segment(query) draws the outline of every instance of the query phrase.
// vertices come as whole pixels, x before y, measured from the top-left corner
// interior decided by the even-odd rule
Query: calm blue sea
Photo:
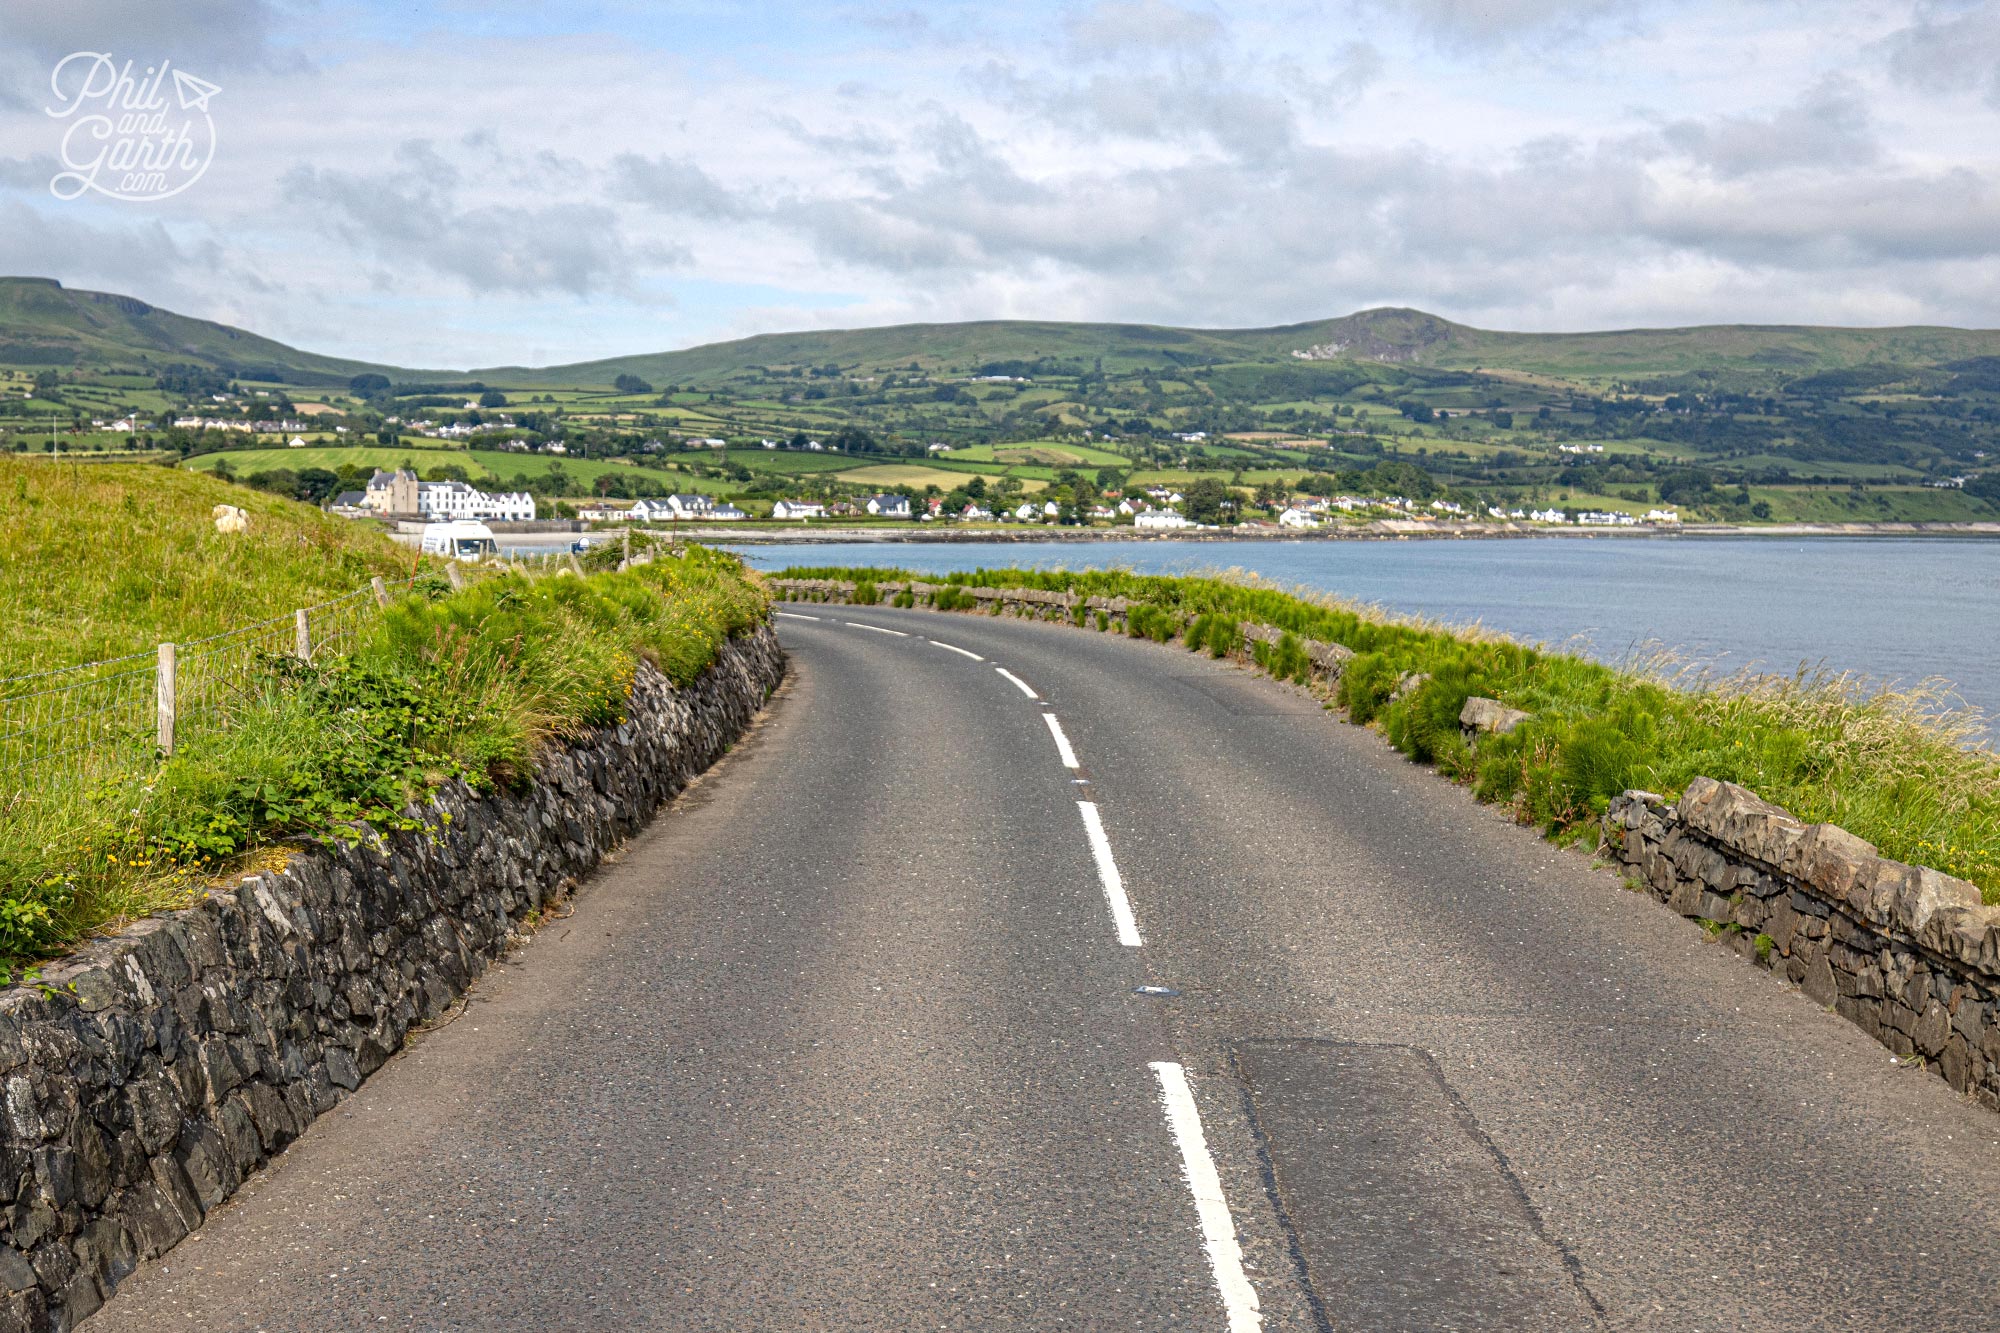
[[[1651,647],[1668,647],[1726,671],[1749,665],[1778,672],[1820,666],[1906,684],[1928,677],[1948,678],[1967,702],[2000,717],[2000,541],[1944,538],[1708,537],[1668,539],[1397,541],[1008,543],[1001,544],[839,543],[738,548],[754,567],[768,571],[792,565],[883,565],[937,574],[988,567],[1089,568],[1123,567],[1152,574],[1242,568],[1287,585],[1300,585],[1456,623],[1479,622],[1522,639],[1571,648],[1612,662]]]

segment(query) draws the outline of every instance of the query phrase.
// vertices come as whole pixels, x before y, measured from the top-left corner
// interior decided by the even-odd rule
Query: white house
[[[1147,511],[1150,507],[1145,501],[1134,498],[1126,498],[1121,500],[1117,507],[1118,514],[1126,516],[1133,516]]]
[[[1656,508],[1648,511],[1644,517],[1647,523],[1677,524],[1681,521],[1677,511],[1673,510]]]
[[[437,521],[533,520],[536,512],[535,501],[529,493],[486,493],[462,481],[420,482],[418,490],[419,509],[425,518]]]
[[[536,512],[534,497],[527,493],[485,493],[463,481],[421,482],[411,470],[388,472],[377,469],[368,483],[360,507],[381,514],[416,515],[435,521],[533,520]]]
[[[1026,522],[1038,521],[1040,517],[1040,512],[1035,505],[1030,502],[1024,502],[1013,511],[1013,516],[1018,520]]]
[[[1550,508],[1543,510],[1530,511],[1529,518],[1534,521],[1548,523],[1563,523],[1567,521],[1565,513],[1561,509]]]
[[[993,518],[993,513],[975,503],[968,503],[958,516],[963,521],[972,521],[989,520]]]
[[[797,519],[801,520],[825,517],[826,509],[824,503],[799,500],[779,500],[773,505],[772,518],[784,520]]]
[[[1279,514],[1277,521],[1280,527],[1298,529],[1315,529],[1321,526],[1321,520],[1305,509],[1295,506],[1286,509]]]
[[[746,519],[750,516],[744,511],[725,500],[716,503],[710,513],[709,517],[714,520],[723,521],[737,521]]]
[[[1134,518],[1134,527],[1140,529],[1160,530],[1165,529],[1181,529],[1194,526],[1186,517],[1177,511],[1165,509],[1158,509],[1139,514]]]
[[[666,497],[665,506],[669,517],[678,520],[701,520],[713,517],[716,506],[715,500],[705,495],[676,493]]]
[[[288,443],[288,448],[296,449],[307,447],[307,442],[302,436],[294,435]]]
[[[1046,501],[1042,507],[1042,512],[1045,517],[1056,518],[1061,515],[1061,507],[1055,501]]]
[[[906,496],[885,494],[868,497],[863,506],[870,515],[897,518],[908,518],[911,514],[911,504]]]

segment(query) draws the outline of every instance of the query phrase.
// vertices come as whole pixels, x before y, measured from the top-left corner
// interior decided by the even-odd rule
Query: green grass
[[[410,806],[443,781],[460,779],[478,788],[527,784],[540,747],[620,720],[639,662],[649,660],[678,685],[696,678],[728,637],[757,625],[767,609],[762,591],[733,557],[695,548],[627,571],[539,578],[499,572],[458,593],[434,575],[369,623],[350,652],[303,663],[284,656],[248,660],[219,711],[163,760],[138,748],[101,747],[71,767],[0,775],[0,975],[61,951],[94,931],[181,903],[215,876],[288,840],[358,826],[414,828]]]
[[[0,455],[0,585],[0,678],[150,650],[161,640],[187,641],[346,595],[375,576],[408,578],[416,556],[372,526],[326,516],[317,510],[193,472],[129,463],[81,463]],[[209,513],[216,503],[236,505],[249,513],[248,532],[227,535],[216,532]]]
[[[1356,650],[1341,679],[1339,697],[1353,721],[1376,724],[1399,750],[1471,785],[1482,799],[1505,803],[1558,838],[1592,836],[1610,799],[1630,787],[1676,795],[1697,775],[1740,783],[1808,821],[1837,823],[1896,859],[1932,867],[1977,884],[1990,902],[2000,903],[2000,763],[1991,751],[1968,748],[1982,721],[1931,690],[1873,691],[1844,676],[1691,678],[1663,660],[1623,670],[1522,645],[1491,634],[1401,619],[1324,595],[1220,578],[1143,576],[1121,571],[990,570],[944,576],[957,585],[1036,588],[1130,598],[1141,605],[1133,629],[1164,639],[1186,630],[1201,648],[1245,620]],[[1470,695],[1491,696],[1535,715],[1515,732],[1468,745],[1459,737],[1457,714]],[[780,577],[862,580],[875,584],[921,577],[892,569],[787,569]],[[1399,682],[1414,674],[1423,682],[1398,697]]]

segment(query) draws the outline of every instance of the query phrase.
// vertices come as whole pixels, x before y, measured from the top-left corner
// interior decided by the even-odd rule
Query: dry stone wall
[[[420,809],[424,830],[314,844],[281,869],[248,876],[182,911],[149,919],[45,971],[42,989],[17,988],[0,997],[0,1330],[63,1330],[92,1313],[138,1263],[170,1249],[251,1174],[395,1053],[413,1027],[439,1016],[516,937],[516,924],[573,884],[739,738],[784,672],[783,655],[766,626],[723,647],[716,662],[691,686],[678,690],[648,665],[639,670],[625,723],[543,757],[526,792],[481,794],[453,783]]]
[[[1609,846],[1652,895],[1686,917],[1697,918],[1746,957],[1800,985],[1811,1000],[1832,1007],[1902,1057],[1920,1057],[1955,1088],[2000,1111],[2000,908],[1984,906],[1978,887],[1926,867],[1908,865],[1880,856],[1873,845],[1831,824],[1808,824],[1735,784],[1697,777],[1675,803],[1650,793],[1630,790],[1612,803],[1605,820]]]

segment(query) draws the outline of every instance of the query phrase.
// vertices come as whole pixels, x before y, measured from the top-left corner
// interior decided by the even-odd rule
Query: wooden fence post
[[[371,584],[378,606],[385,608],[390,605],[390,596],[384,579],[380,576],[374,576],[371,580]]]
[[[156,739],[161,753],[171,755],[175,741],[177,671],[177,648],[173,642],[163,642],[158,645],[158,660],[156,676]]]
[[[621,533],[622,551],[620,569],[628,568],[631,563],[631,533],[629,523]]]
[[[448,580],[454,590],[461,590],[466,586],[464,577],[458,561],[454,560],[447,565],[446,571]]]
[[[584,571],[582,566],[575,553],[572,552],[567,555],[567,563],[570,570],[577,575],[582,575]]]
[[[295,613],[295,647],[294,654],[300,661],[310,661],[312,653],[308,612],[304,609],[297,609]]]

